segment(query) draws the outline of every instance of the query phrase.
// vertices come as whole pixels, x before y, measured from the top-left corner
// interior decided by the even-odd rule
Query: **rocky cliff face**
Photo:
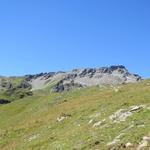
[[[118,85],[128,83],[133,83],[142,80],[142,78],[138,75],[129,73],[127,69],[123,66],[112,66],[108,67],[97,68],[79,69],[75,69],[70,72],[67,73],[65,77],[61,80],[53,87],[53,91],[57,92],[61,92],[64,90],[68,90],[73,87],[85,87],[101,85]]]
[[[118,85],[122,84],[129,83],[137,82],[141,80],[141,76],[129,73],[127,69],[123,66],[121,65],[119,66],[115,66],[96,68],[95,68],[75,69],[69,72],[56,72],[42,73],[34,75],[26,75],[17,86],[13,86],[15,85],[10,81],[15,81],[8,79],[10,78],[4,78],[0,79],[0,90],[9,89],[7,90],[14,89],[24,89],[29,89],[34,90],[41,89],[47,87],[51,85],[53,93],[54,92],[61,92],[65,90],[69,90],[74,88],[78,88],[94,86],[109,85]],[[16,77],[15,80],[17,79]]]

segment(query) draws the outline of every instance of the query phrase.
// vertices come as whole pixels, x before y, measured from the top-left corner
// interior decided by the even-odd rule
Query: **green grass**
[[[107,143],[112,141],[117,136],[122,133],[124,133],[119,142],[114,146],[116,146],[120,144],[129,142],[133,143],[135,147],[137,146],[143,136],[148,136],[150,133],[150,109],[143,109],[139,112],[135,112],[132,116],[128,117],[125,122],[121,122],[117,124],[110,122],[109,116],[118,110],[122,108],[127,109],[131,106],[145,104],[148,108],[150,105],[150,80],[147,80],[137,84],[130,84],[121,86],[118,92],[115,92],[114,89],[109,87],[105,88],[100,88],[96,87],[81,89],[73,90],[68,92],[60,93],[51,93],[49,88],[39,90],[34,92],[33,96],[24,98],[20,100],[19,99],[9,104],[0,106],[0,149],[3,150],[72,150],[81,150],[96,150],[94,149],[107,150],[108,148]],[[57,122],[57,117],[60,117],[62,113],[69,114],[72,116],[65,120],[61,122]],[[104,119],[106,119],[105,123],[97,127],[92,127],[94,123]],[[93,122],[92,124],[88,124],[92,116]],[[93,118],[93,116],[98,113],[102,114]],[[146,125],[143,128],[138,126],[142,124]],[[129,128],[132,124],[133,128]]]

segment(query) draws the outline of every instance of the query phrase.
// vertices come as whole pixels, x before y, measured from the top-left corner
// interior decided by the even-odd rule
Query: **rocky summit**
[[[74,88],[78,88],[94,86],[111,85],[118,85],[128,83],[132,83],[137,82],[142,80],[142,78],[138,75],[129,73],[129,72],[124,66],[120,65],[118,66],[114,66],[97,68],[93,68],[75,69],[71,70],[73,71],[65,72],[57,72],[43,73],[35,75],[28,75],[26,79],[27,82],[31,84],[33,90],[40,89],[52,83],[56,83],[52,86],[52,91],[55,92],[61,92],[67,90],[69,90]]]
[[[75,69],[70,72],[66,73],[65,77],[56,84],[57,85],[53,87],[53,90],[57,92],[60,92],[64,90],[68,90],[72,88],[73,87],[85,87],[107,85],[118,85],[128,83],[132,83],[140,81],[142,78],[138,75],[129,73],[127,69],[123,66],[109,66],[111,67],[93,68],[79,69]]]
[[[31,91],[32,91],[44,88],[50,86],[52,92],[58,92],[67,91],[75,88],[79,88],[95,86],[114,85],[118,85],[128,83],[132,83],[137,82],[142,80],[142,78],[138,75],[129,73],[129,72],[124,66],[120,65],[116,66],[104,67],[96,68],[92,68],[74,69],[71,71],[65,72],[61,71],[57,72],[42,73],[34,75],[27,75],[22,77],[16,78],[18,77],[9,77],[11,78],[1,77],[0,80],[0,90],[4,90],[3,91],[7,90],[12,91],[16,91],[19,89],[27,89]],[[28,93],[26,94],[24,95],[28,95]]]

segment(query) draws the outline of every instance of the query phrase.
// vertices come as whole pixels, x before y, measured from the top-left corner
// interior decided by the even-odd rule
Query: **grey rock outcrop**
[[[26,75],[25,78],[26,76],[26,81],[31,81],[32,79],[36,79],[40,77],[41,77],[46,80],[47,79],[51,77],[56,73],[54,72],[50,72],[48,73],[41,73],[33,75]]]
[[[61,92],[70,90],[74,88],[82,88],[83,86],[83,85],[76,83],[75,84],[73,80],[67,83],[67,81],[66,83],[64,79],[64,81],[62,80],[56,84],[52,89],[53,92]]]
[[[79,69],[75,69],[70,72],[66,73],[65,78],[64,78],[57,83],[56,86],[53,87],[53,91],[60,92],[71,89],[74,87],[87,87],[101,85],[118,85],[128,83],[132,83],[137,82],[142,80],[142,78],[138,75],[129,73],[127,69],[124,66],[120,65],[118,66],[114,66],[98,68],[93,68]]]

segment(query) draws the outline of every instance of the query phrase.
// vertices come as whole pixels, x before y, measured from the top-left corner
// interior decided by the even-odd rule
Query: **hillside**
[[[77,86],[67,89],[63,88],[63,91],[54,92],[54,90],[61,82],[64,86],[64,80],[70,81],[64,72],[33,75],[17,78],[13,78],[10,82],[10,78],[4,79],[8,85],[8,79],[12,86],[3,86],[4,90],[1,90],[1,98],[8,99],[12,102],[5,105],[0,105],[0,149],[3,150],[76,150],[106,150],[110,149],[113,150],[132,149],[139,150],[143,148],[148,149],[150,145],[150,80],[141,80],[140,76],[120,71],[116,73],[116,68],[115,72],[108,70],[106,72],[109,77],[116,79],[116,76],[118,82],[113,85],[110,79],[108,84],[93,84],[90,86]],[[21,92],[24,96],[19,97],[17,94]],[[84,75],[84,79],[87,78],[87,71]],[[76,81],[78,74],[77,77],[72,77],[73,81]],[[94,72],[93,79],[95,80],[96,75]],[[11,90],[11,94],[7,95],[9,90]],[[44,78],[44,82],[38,78]],[[37,80],[40,88],[37,88]],[[125,81],[133,81],[130,83]]]

